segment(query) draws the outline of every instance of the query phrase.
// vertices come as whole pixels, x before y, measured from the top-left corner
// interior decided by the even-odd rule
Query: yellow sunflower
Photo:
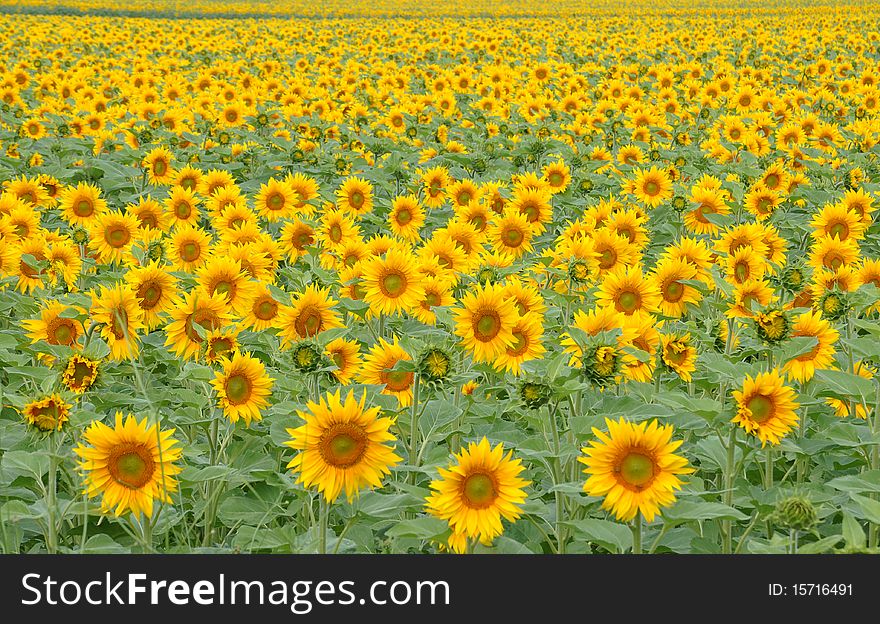
[[[391,210],[388,214],[388,226],[394,235],[409,241],[415,241],[419,239],[419,231],[425,223],[425,212],[419,204],[418,200],[412,195],[402,195],[395,198],[391,205]]]
[[[196,281],[199,287],[210,295],[221,294],[233,310],[241,314],[246,313],[247,306],[253,294],[256,283],[251,280],[249,274],[243,270],[239,261],[226,256],[222,257],[218,256],[208,260],[196,273]]]
[[[345,385],[349,384],[354,377],[360,370],[362,362],[359,343],[353,340],[348,340],[344,338],[338,338],[325,345],[324,350],[325,354],[331,359],[336,368],[332,373],[339,383]]]
[[[80,394],[84,392],[93,386],[97,379],[99,370],[100,362],[75,353],[67,362],[63,370],[62,377],[62,383],[69,390],[75,393]]]
[[[503,533],[502,518],[513,523],[523,514],[521,508],[527,497],[525,489],[531,482],[519,477],[524,468],[520,459],[514,459],[512,450],[506,452],[501,442],[493,448],[484,436],[479,443],[472,442],[455,455],[455,463],[438,470],[440,478],[431,482],[430,487],[432,491],[426,498],[426,509],[431,515],[447,521],[452,532],[449,544],[456,552],[465,552],[466,542],[462,537],[489,543]]]
[[[646,279],[639,267],[628,268],[622,267],[611,273],[607,274],[596,294],[597,303],[602,306],[608,306],[627,316],[640,315],[659,311],[662,300],[661,294],[653,281]]]
[[[142,165],[146,169],[150,184],[155,185],[163,185],[170,184],[176,180],[177,173],[172,166],[173,154],[167,149],[161,146],[153,149],[143,158]]]
[[[651,207],[656,207],[672,197],[672,182],[665,170],[653,166],[648,170],[638,168],[634,170],[635,177],[633,183],[633,192],[637,199],[643,203]]]
[[[532,242],[535,232],[530,223],[527,216],[517,211],[508,209],[501,218],[497,219],[489,225],[487,239],[492,245],[493,249],[501,253],[509,254],[516,259],[526,253],[532,251]]]
[[[102,494],[102,509],[106,512],[113,511],[117,517],[130,510],[134,513],[151,517],[154,510],[154,501],[170,502],[170,493],[177,489],[176,475],[182,470],[175,462],[181,458],[182,450],[173,436],[175,429],[160,430],[157,424],[148,426],[146,418],[138,422],[130,413],[123,423],[123,413],[117,412],[113,429],[99,421],[93,421],[83,434],[83,441],[73,450],[81,459],[78,466],[85,479],[85,493],[91,498]]]
[[[205,337],[206,332],[218,330],[232,323],[232,318],[227,301],[221,293],[209,295],[198,289],[176,298],[169,312],[170,320],[164,328],[166,335],[165,345],[177,356],[187,359],[197,358]]]
[[[312,337],[326,330],[343,326],[338,313],[333,308],[338,302],[329,296],[329,288],[322,289],[314,285],[309,285],[304,292],[298,295],[292,302],[290,306],[284,306],[279,314],[278,325],[281,330],[279,334],[285,347],[303,339]]]
[[[258,283],[247,302],[242,321],[243,325],[256,331],[262,331],[272,328],[280,328],[279,320],[281,309],[281,305],[275,298],[267,286],[263,283]]]
[[[28,319],[22,321],[22,326],[33,344],[42,340],[51,345],[60,345],[78,348],[77,342],[84,332],[83,324],[76,318],[82,310],[51,300],[44,303],[41,309],[39,319]]]
[[[661,356],[663,363],[685,381],[689,383],[692,379],[691,375],[696,369],[697,349],[690,343],[691,337],[689,333],[679,334],[661,334],[662,351]]]
[[[732,393],[737,405],[737,412],[732,421],[760,439],[763,447],[768,441],[773,445],[778,445],[780,441],[799,421],[795,410],[800,406],[795,401],[796,395],[794,390],[784,384],[784,380],[777,368],[772,371],[758,374],[753,378],[747,374],[741,391],[736,391]]]
[[[298,195],[287,181],[271,178],[266,184],[262,184],[255,200],[255,206],[258,213],[273,222],[283,218],[291,217],[298,203]]]
[[[268,398],[271,394],[271,388],[274,380],[267,375],[263,363],[249,354],[236,353],[230,358],[223,358],[222,363],[222,372],[215,372],[215,378],[211,383],[218,395],[219,404],[225,416],[236,423],[241,417],[249,427],[252,420],[260,421],[262,417],[260,411],[269,405]]]
[[[580,457],[579,461],[587,466],[583,471],[589,476],[584,485],[585,492],[591,496],[604,496],[602,508],[613,512],[618,520],[630,521],[639,513],[650,523],[660,512],[660,508],[672,505],[675,499],[674,491],[681,489],[682,482],[679,476],[693,472],[685,458],[674,453],[682,441],[671,441],[673,430],[672,425],[659,425],[656,420],[635,424],[622,419],[616,422],[606,418],[607,434],[595,428],[591,429],[598,440],[590,441],[590,446],[581,448],[586,457]]]
[[[95,251],[96,260],[102,263],[122,263],[126,259],[135,240],[135,235],[139,228],[139,222],[136,217],[130,214],[113,211],[103,213],[95,219],[90,229],[89,247]]]
[[[334,393],[328,393],[317,402],[308,402],[306,411],[297,410],[297,415],[306,422],[299,427],[286,429],[291,439],[283,444],[299,451],[286,466],[298,475],[297,482],[308,488],[315,487],[329,503],[335,501],[343,490],[351,502],[361,489],[381,487],[382,480],[401,459],[394,451],[395,437],[389,430],[394,421],[386,417],[380,417],[380,407],[365,408],[365,394],[358,402],[351,391],[343,401],[338,390]]]
[[[399,344],[396,335],[391,344],[381,338],[364,359],[358,377],[364,384],[384,385],[382,393],[396,396],[400,407],[407,407],[412,403],[413,394],[414,372],[407,370],[392,370],[400,361],[412,361],[410,356]]]
[[[349,177],[336,192],[337,204],[340,209],[348,212],[355,216],[370,212],[373,207],[373,189],[372,184],[365,180],[355,177]]]
[[[471,352],[476,362],[491,362],[515,344],[513,329],[518,316],[513,298],[505,295],[503,285],[486,283],[471,290],[459,301],[460,306],[453,311],[456,324],[455,334],[461,337],[463,345]]]
[[[177,279],[161,268],[158,262],[152,261],[145,266],[130,269],[125,276],[126,281],[133,290],[144,315],[144,323],[149,331],[161,325],[160,315],[169,310],[177,293]]]
[[[110,287],[101,286],[99,291],[92,296],[91,320],[101,326],[100,335],[108,344],[111,350],[110,357],[115,360],[124,360],[136,358],[139,351],[139,342],[138,331],[144,328],[144,313],[134,292],[129,285],[120,282]]]
[[[650,278],[660,295],[659,309],[663,315],[673,318],[678,318],[686,314],[688,304],[697,304],[702,298],[702,294],[693,286],[684,282],[696,279],[698,271],[696,267],[683,258],[671,258],[667,257],[659,261],[651,274]]]
[[[191,272],[202,266],[207,260],[211,252],[211,238],[205,231],[190,225],[185,225],[176,229],[172,236],[168,256],[173,266],[178,270]]]
[[[366,290],[364,298],[373,313],[389,315],[412,310],[420,302],[424,295],[421,276],[416,269],[416,261],[410,253],[391,248],[384,256],[375,257],[365,262],[362,267],[362,285]]]
[[[82,181],[74,187],[66,187],[59,197],[59,206],[63,216],[71,225],[84,227],[88,228],[98,216],[107,210],[107,203],[100,195],[100,188]]]
[[[26,423],[43,432],[60,431],[69,420],[70,411],[73,406],[65,401],[58,393],[27,403],[22,410]]]
[[[790,377],[801,382],[807,381],[813,377],[816,370],[834,367],[835,343],[839,337],[839,332],[833,328],[828,320],[822,318],[821,311],[808,311],[798,316],[794,321],[791,328],[791,337],[815,337],[818,342],[810,351],[794,358],[785,363],[783,370]]]
[[[514,343],[498,355],[493,363],[494,367],[498,370],[506,370],[516,375],[520,375],[522,363],[536,359],[541,359],[546,350],[541,341],[543,336],[544,329],[537,314],[532,313],[520,317],[515,321],[512,331]]]

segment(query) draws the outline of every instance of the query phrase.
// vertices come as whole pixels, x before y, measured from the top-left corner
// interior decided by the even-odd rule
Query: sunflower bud
[[[817,513],[811,501],[805,497],[797,496],[791,496],[777,504],[773,514],[773,518],[776,523],[783,527],[800,531],[809,530],[817,523]]]
[[[837,320],[845,316],[851,307],[850,301],[845,293],[835,290],[831,290],[824,293],[817,303],[816,307],[822,312],[823,316],[831,320]]]
[[[309,343],[299,343],[293,347],[292,352],[293,365],[300,371],[306,373],[313,372],[322,366],[322,362],[323,356],[320,350],[316,345]]]
[[[439,347],[428,347],[420,356],[417,364],[421,380],[429,384],[441,384],[449,378],[453,369],[453,363],[451,355],[445,350]]]
[[[549,401],[550,395],[550,386],[535,380],[523,379],[519,384],[518,392],[523,403],[530,409],[534,410],[538,409]]]
[[[612,384],[615,378],[620,371],[621,365],[621,354],[615,347],[607,345],[597,345],[586,350],[582,359],[583,365],[583,370],[588,379],[598,386],[603,387]]]
[[[758,338],[765,342],[772,344],[777,344],[787,339],[790,333],[791,322],[788,316],[783,310],[777,309],[772,309],[755,315],[755,330]]]

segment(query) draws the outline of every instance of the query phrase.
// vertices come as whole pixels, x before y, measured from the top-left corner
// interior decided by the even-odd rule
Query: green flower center
[[[477,509],[489,508],[498,495],[494,481],[491,476],[483,473],[474,473],[467,477],[464,482],[463,489],[464,501],[467,506]]]
[[[641,453],[635,452],[630,452],[621,462],[619,468],[619,475],[630,485],[640,488],[654,479],[654,463],[651,458]]]

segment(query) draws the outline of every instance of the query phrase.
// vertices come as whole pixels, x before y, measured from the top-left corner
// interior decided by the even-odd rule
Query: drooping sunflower
[[[74,187],[67,187],[61,194],[59,198],[59,206],[65,220],[72,225],[88,228],[96,218],[106,211],[107,207],[106,201],[100,197],[100,188],[82,181]]]
[[[246,353],[236,353],[230,358],[221,359],[223,371],[215,373],[215,378],[211,383],[218,395],[218,402],[225,416],[236,423],[241,417],[249,427],[252,420],[260,421],[262,417],[260,410],[267,407],[273,381],[266,373],[264,364],[259,360]]]
[[[113,211],[103,213],[95,219],[90,229],[90,236],[89,247],[95,251],[97,261],[104,263],[122,263],[135,241],[135,235],[139,227],[139,223],[136,217],[130,214]]]
[[[413,396],[414,373],[409,370],[392,370],[399,362],[412,360],[411,356],[399,345],[396,335],[392,344],[380,338],[378,343],[372,347],[370,351],[364,359],[358,377],[364,383],[384,386],[381,393],[396,396],[400,407],[406,407],[411,404]]]
[[[84,392],[93,386],[97,379],[99,370],[100,362],[74,353],[68,360],[63,370],[62,377],[62,383],[69,390],[75,393],[80,394]]]
[[[651,207],[656,207],[672,197],[672,182],[666,171],[655,166],[647,170],[639,168],[634,170],[633,192],[637,199],[643,203]]]
[[[758,374],[753,378],[749,375],[746,376],[742,389],[732,392],[737,404],[737,412],[732,421],[760,439],[763,447],[768,441],[773,445],[779,444],[781,439],[799,422],[796,410],[800,405],[795,401],[796,396],[795,391],[784,384],[784,379],[776,368],[772,371]]]
[[[73,406],[65,401],[59,394],[55,393],[38,400],[28,402],[21,411],[26,423],[43,432],[60,431],[69,420],[70,411]]]
[[[278,325],[281,330],[279,334],[285,347],[303,339],[313,337],[328,329],[342,327],[341,319],[337,311],[333,309],[338,302],[329,296],[329,288],[322,289],[314,285],[309,285],[304,292],[298,295],[292,302],[290,306],[284,306],[279,314]]]
[[[783,370],[787,375],[796,380],[802,382],[812,379],[816,370],[832,368],[834,364],[835,344],[839,336],[839,332],[831,326],[828,320],[822,318],[822,313],[818,311],[808,311],[798,316],[791,326],[791,337],[813,337],[817,338],[817,344],[808,352],[792,359],[785,363]]]
[[[336,192],[337,204],[340,209],[348,212],[355,216],[370,212],[373,208],[373,189],[372,184],[365,180],[355,177],[348,177]]]
[[[41,309],[39,319],[27,319],[22,321],[22,326],[33,344],[42,340],[51,345],[63,345],[78,348],[77,340],[84,334],[83,325],[76,317],[80,311],[74,307],[50,300],[44,303]]]
[[[299,427],[286,429],[291,439],[283,444],[299,451],[286,466],[298,475],[297,482],[308,488],[314,487],[330,502],[335,501],[343,490],[351,502],[361,489],[381,487],[383,478],[402,458],[395,454],[396,438],[389,430],[393,423],[392,419],[380,416],[380,407],[365,408],[365,393],[358,402],[351,391],[343,400],[338,389],[335,394],[329,392],[317,402],[308,402],[306,411],[297,410],[297,415],[306,422]]]
[[[774,292],[768,282],[762,279],[757,279],[753,280],[747,280],[740,284],[737,284],[734,289],[734,297],[727,312],[727,316],[732,318],[741,317],[753,317],[758,307],[765,307],[769,305],[774,298]]]
[[[598,440],[590,441],[590,446],[581,448],[585,456],[577,459],[587,467],[583,470],[589,476],[584,485],[585,492],[591,496],[604,496],[602,508],[613,512],[618,520],[630,521],[639,513],[650,523],[660,512],[660,508],[672,505],[675,499],[674,491],[681,489],[682,482],[679,476],[694,472],[685,458],[674,453],[682,441],[672,441],[673,429],[671,425],[659,425],[657,421],[634,423],[621,419],[616,422],[606,418],[607,434],[595,428],[591,429]]]
[[[622,267],[606,275],[596,295],[597,303],[603,306],[613,307],[617,311],[627,316],[640,315],[659,311],[662,300],[661,294],[652,280],[646,279],[639,267]]]
[[[373,313],[389,315],[412,310],[422,300],[424,293],[421,274],[417,272],[415,258],[408,252],[392,248],[383,256],[374,257],[363,264],[362,271],[362,284],[366,291],[364,298]]]
[[[177,489],[176,475],[182,470],[176,463],[181,457],[182,449],[173,437],[175,429],[160,430],[157,423],[149,426],[146,418],[138,422],[130,413],[123,423],[123,413],[117,412],[113,429],[99,421],[93,421],[83,434],[83,441],[73,450],[81,459],[78,466],[85,478],[85,493],[91,498],[102,494],[102,509],[106,512],[113,511],[117,517],[129,510],[150,517],[154,510],[154,501],[170,502],[170,494]]]
[[[204,334],[209,331],[218,330],[232,323],[232,315],[225,297],[219,293],[211,295],[197,289],[176,298],[169,311],[170,320],[164,328],[166,335],[165,345],[177,356],[186,359],[196,359],[205,339],[200,333]]]
[[[456,323],[455,334],[461,337],[463,345],[471,352],[476,362],[492,362],[506,350],[514,345],[513,328],[518,316],[513,297],[506,296],[502,285],[487,283],[468,292],[459,302],[460,306],[453,311]]]
[[[124,360],[136,358],[139,351],[139,342],[138,331],[144,329],[144,313],[134,292],[128,284],[119,282],[112,286],[101,286],[99,291],[92,296],[91,320],[101,326],[100,335],[108,344],[111,350],[110,357],[115,360]]]
[[[506,452],[501,442],[493,448],[484,436],[478,443],[471,442],[454,456],[456,461],[445,468],[438,468],[440,479],[432,481],[430,487],[432,491],[426,498],[426,510],[432,515],[448,522],[453,535],[448,544],[457,552],[465,552],[467,542],[460,537],[489,543],[503,533],[502,519],[512,522],[516,521],[522,513],[521,507],[527,497],[525,489],[531,482],[519,477],[524,468],[520,459],[514,459],[512,450]]]
[[[197,272],[196,277],[197,284],[207,293],[212,295],[218,293],[225,297],[227,302],[233,310],[241,314],[246,313],[248,303],[253,294],[256,283],[251,280],[249,274],[243,270],[239,261],[226,256],[210,258]]]

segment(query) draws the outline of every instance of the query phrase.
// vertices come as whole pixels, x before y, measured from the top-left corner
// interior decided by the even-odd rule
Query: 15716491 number
[[[768,585],[768,594],[771,596],[777,596],[781,597],[788,596],[853,596],[853,585],[845,583],[797,583],[785,585],[777,583],[772,583]]]

